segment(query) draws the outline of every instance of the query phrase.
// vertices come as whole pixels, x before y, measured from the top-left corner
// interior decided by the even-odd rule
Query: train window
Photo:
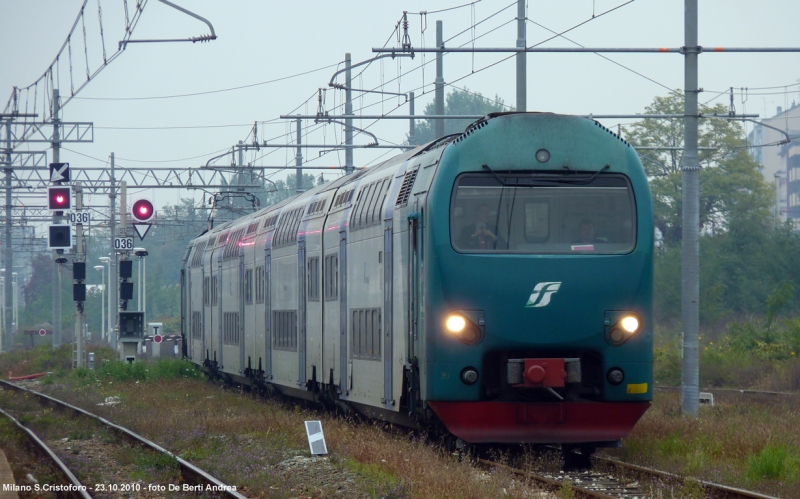
[[[380,223],[380,210],[383,205],[383,202],[386,196],[386,192],[389,182],[388,178],[378,182],[378,186],[374,200],[370,208],[370,213],[368,221],[368,224],[371,225]]]
[[[275,246],[278,247],[289,245],[297,242],[297,234],[303,213],[305,209],[303,206],[290,212],[283,214],[278,222],[278,226],[275,238]]]
[[[246,304],[253,304],[253,269],[246,269],[244,275],[244,299]]]
[[[351,342],[353,358],[371,360],[381,360],[380,340],[381,334],[381,315],[380,308],[372,308],[370,309],[352,309],[351,332]]]
[[[450,230],[452,247],[460,252],[471,253],[489,252],[553,254],[618,254],[633,251],[636,238],[636,214],[634,196],[627,177],[616,174],[504,174],[500,176],[482,174],[463,174],[458,177],[451,201]]]
[[[313,257],[307,259],[307,296],[309,301],[320,301],[319,257]]]
[[[202,256],[207,244],[207,241],[203,241],[193,247],[193,250],[190,267],[196,267],[200,265],[202,261]]]
[[[227,345],[239,345],[240,341],[239,322],[239,312],[225,312],[223,315],[223,343]]]
[[[332,254],[326,256],[324,260],[324,293],[326,301],[333,301],[338,299],[338,254]]]
[[[369,196],[375,184],[369,184],[364,186],[360,189],[354,209],[352,210],[352,214],[350,222],[350,227],[353,229],[357,229],[363,227],[363,214],[365,207],[368,203]]]
[[[204,278],[203,293],[203,301],[204,305],[210,305],[210,280],[209,276]]]
[[[297,351],[297,310],[277,310],[273,312],[273,328],[274,332],[273,339],[273,346],[275,349]]]
[[[255,270],[255,297],[256,303],[265,303],[265,278],[264,267],[259,266]]]
[[[201,312],[193,311],[191,318],[192,321],[191,326],[191,330],[192,338],[197,339],[201,338],[202,322],[202,317]]]
[[[547,241],[549,234],[549,204],[546,202],[528,202],[524,204],[524,231],[525,240],[529,242],[542,242]]]
[[[377,206],[381,203],[381,199],[383,195],[383,181],[377,181],[375,191],[373,196],[368,207],[368,211],[365,215],[365,221],[366,225],[372,225],[377,222],[376,213],[378,211]]]

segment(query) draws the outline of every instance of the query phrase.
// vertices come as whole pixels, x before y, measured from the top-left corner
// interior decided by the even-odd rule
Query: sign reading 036
[[[71,225],[88,225],[90,222],[90,211],[71,211],[68,215],[69,221]]]
[[[134,247],[133,242],[133,237],[115,237],[114,242],[114,250],[133,250]]]

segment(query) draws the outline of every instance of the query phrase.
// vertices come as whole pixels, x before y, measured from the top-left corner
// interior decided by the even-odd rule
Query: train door
[[[412,212],[408,217],[408,264],[406,269],[408,286],[406,300],[407,305],[406,310],[407,337],[406,342],[406,354],[408,366],[408,382],[407,391],[409,406],[409,414],[413,414],[416,410],[416,405],[420,383],[420,373],[416,346],[419,340],[420,308],[420,296],[419,275],[420,253],[419,240],[420,228],[418,212]]]
[[[253,304],[253,266],[246,263],[245,257],[244,246],[240,247],[239,264],[239,282],[241,287],[239,295],[239,327],[237,332],[239,348],[239,372],[248,376],[252,368],[251,363],[246,360],[246,337],[245,332],[247,327],[252,327],[250,323]]]
[[[264,363],[265,379],[270,382],[273,378],[272,361],[272,333],[273,329],[272,320],[272,292],[271,251],[270,246],[271,236],[272,232],[267,234],[266,241],[264,268],[264,343],[265,348],[264,353]]]
[[[306,266],[306,255],[305,240],[303,236],[298,241],[297,265],[298,269],[297,288],[298,295],[297,308],[297,331],[298,337],[297,341],[298,361],[298,378],[297,382],[298,386],[305,386],[308,377],[306,367],[306,274],[305,270]]]
[[[223,287],[226,283],[224,280],[223,269],[223,256],[224,245],[213,254],[216,274],[212,274],[212,313],[214,320],[212,328],[213,334],[214,363],[217,368],[224,369],[223,342],[223,329],[224,325],[223,320],[223,304],[224,300]]]
[[[339,232],[332,230],[324,230],[322,236],[321,266],[322,280],[322,293],[321,300],[323,304],[321,321],[323,349],[323,355],[322,364],[325,370],[324,381],[328,383],[333,375],[333,385],[339,385],[340,375],[342,365],[338,357],[337,345],[341,345],[340,340],[340,308],[338,303],[340,296],[339,283],[340,277]],[[336,215],[332,215],[326,219],[326,225],[332,222],[333,228],[337,228],[338,222],[333,220]]]

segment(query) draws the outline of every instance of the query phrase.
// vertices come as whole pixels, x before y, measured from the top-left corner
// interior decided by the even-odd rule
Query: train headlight
[[[548,150],[544,149],[539,149],[535,154],[536,159],[541,163],[544,163],[550,160],[550,153]]]
[[[458,314],[451,314],[446,320],[446,329],[451,333],[457,334],[462,332],[466,326],[467,321],[464,317]]]
[[[607,339],[613,346],[619,346],[623,344],[640,330],[641,326],[641,322],[637,316],[633,314],[626,314],[607,331]]]
[[[620,322],[621,328],[628,333],[632,334],[638,331],[639,327],[639,322],[638,318],[632,315],[625,316]]]
[[[472,321],[460,313],[452,313],[446,318],[444,326],[446,331],[450,334],[456,337],[466,345],[474,345],[481,341],[483,334],[480,328]]]

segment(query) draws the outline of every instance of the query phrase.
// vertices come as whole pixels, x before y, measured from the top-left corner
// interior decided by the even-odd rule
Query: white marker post
[[[311,455],[323,455],[328,453],[321,424],[321,421],[305,421],[305,426],[310,448]]]

